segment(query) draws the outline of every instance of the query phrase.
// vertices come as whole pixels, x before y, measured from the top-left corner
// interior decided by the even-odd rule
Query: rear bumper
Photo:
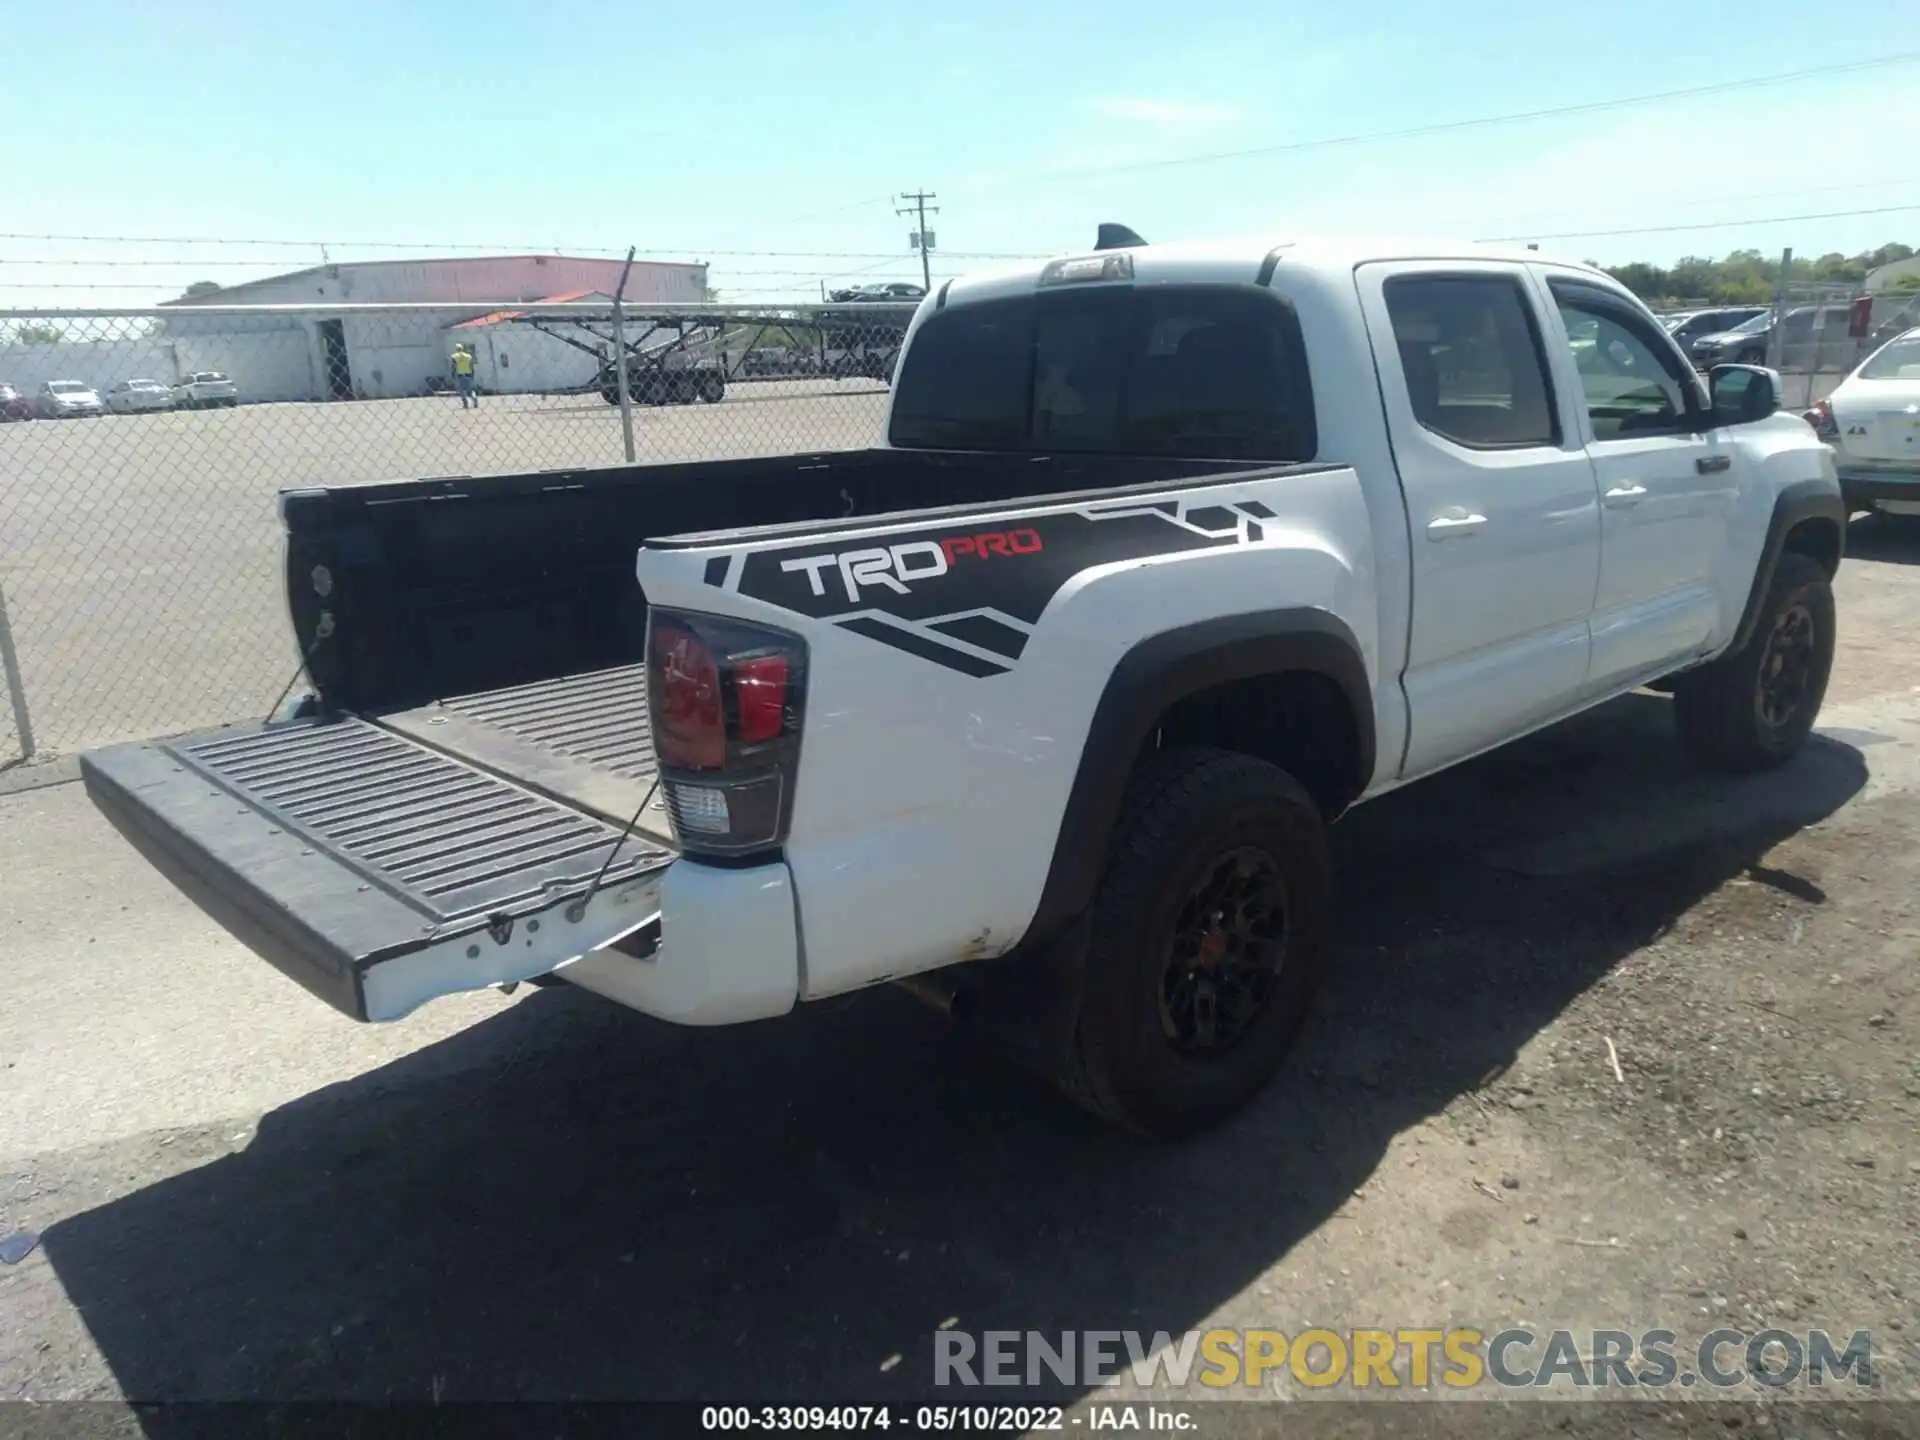
[[[663,1020],[694,1026],[724,1025],[784,1015],[794,1007],[800,987],[800,954],[792,878],[785,862],[742,869],[719,868],[682,860],[663,873],[660,884],[658,944],[647,947],[623,944],[597,950],[558,968],[557,974],[583,988]]]
[[[1843,499],[1850,511],[1866,508],[1876,501],[1889,500],[1920,501],[1920,470],[1867,469],[1842,462],[1837,467]]]

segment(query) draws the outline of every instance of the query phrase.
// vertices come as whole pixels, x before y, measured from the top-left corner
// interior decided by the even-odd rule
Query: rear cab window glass
[[[1469,448],[1496,449],[1558,445],[1559,433],[1540,337],[1518,277],[1413,275],[1390,278],[1383,289],[1412,409],[1421,427]]]
[[[913,339],[896,380],[889,441],[904,448],[1130,453],[1283,462],[1313,459],[1317,442],[1304,345],[1291,307],[1270,291],[1224,286],[1102,287],[958,306],[927,319]]]
[[[1920,335],[1903,338],[1890,343],[1863,365],[1858,373],[1860,378],[1870,380],[1920,380]]]

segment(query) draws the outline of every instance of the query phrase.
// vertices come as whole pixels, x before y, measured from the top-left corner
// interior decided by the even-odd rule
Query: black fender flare
[[[1824,480],[1805,480],[1786,485],[1776,497],[1749,594],[1733,639],[1725,653],[1735,653],[1745,646],[1752,636],[1781,554],[1793,529],[1808,520],[1825,520],[1834,524],[1839,540],[1835,558],[1836,568],[1844,552],[1848,513],[1838,488]]]
[[[1089,908],[1098,887],[1133,768],[1162,716],[1177,702],[1214,686],[1262,675],[1301,671],[1326,676],[1338,685],[1352,708],[1358,742],[1359,788],[1371,779],[1377,757],[1372,692],[1358,639],[1342,621],[1322,609],[1292,608],[1227,616],[1162,632],[1136,643],[1113,669],[1096,708],[1058,831],[1053,857],[1041,897],[1019,948],[1024,952],[1058,938]]]

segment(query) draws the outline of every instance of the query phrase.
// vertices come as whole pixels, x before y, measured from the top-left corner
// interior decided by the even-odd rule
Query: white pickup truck
[[[1137,1131],[1171,1135],[1211,1123],[1248,1099],[1281,1060],[1331,953],[1328,827],[1350,807],[1642,685],[1670,690],[1680,739],[1702,762],[1737,772],[1784,762],[1814,725],[1831,665],[1844,519],[1832,456],[1760,368],[1720,366],[1704,385],[1649,311],[1602,272],[1524,251],[1457,245],[1127,245],[949,282],[919,305],[898,368],[884,446],[851,453],[288,491],[283,497],[290,611],[313,694],[272,721],[90,754],[83,765],[95,803],[166,872],[267,959],[354,1018],[391,1021],[441,993],[554,975],[650,1014],[699,1026],[756,1020],[885,981],[905,982],[1028,1041],[1076,1098]]]

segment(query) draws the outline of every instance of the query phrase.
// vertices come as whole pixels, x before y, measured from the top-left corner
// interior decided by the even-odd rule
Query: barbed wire
[[[334,250],[386,248],[472,252],[479,254],[449,254],[431,257],[445,259],[485,259],[524,255],[558,258],[571,256],[626,255],[625,247],[570,246],[551,248],[545,246],[477,245],[472,243],[284,241],[239,238],[85,235],[48,232],[0,232],[0,240],[75,243],[285,247]],[[739,250],[690,247],[635,250],[637,258],[671,257],[667,263],[696,263],[687,257],[868,259],[897,258],[897,252],[812,250]],[[283,259],[209,261],[204,257],[185,257],[163,263],[286,264]],[[966,258],[1034,258],[1027,252],[951,251]],[[45,263],[110,264],[111,260],[61,259]],[[316,263],[357,263],[350,260],[331,260]]]

